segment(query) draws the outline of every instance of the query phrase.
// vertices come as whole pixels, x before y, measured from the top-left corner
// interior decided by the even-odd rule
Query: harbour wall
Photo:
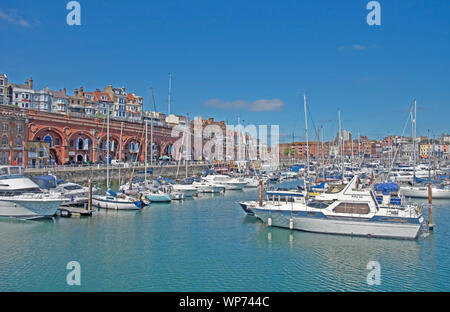
[[[68,182],[83,184],[87,183],[89,179],[97,183],[106,183],[107,172],[106,167],[88,166],[90,167],[59,167],[50,169],[46,168],[42,169],[32,168],[27,168],[25,171],[25,175],[31,177],[48,174],[50,172],[56,176]],[[186,177],[186,167],[183,165],[179,166],[175,165],[167,165],[163,166],[147,166],[147,179],[156,178],[159,176],[168,177],[175,179],[182,179]],[[139,166],[126,168],[113,166],[109,168],[110,181],[113,183],[117,183],[119,179],[124,183],[129,180],[131,175],[134,177],[144,177],[145,173],[145,166]],[[206,164],[193,164],[188,166],[187,175],[188,177],[201,174],[211,166]],[[150,174],[150,167],[153,171],[153,175]]]

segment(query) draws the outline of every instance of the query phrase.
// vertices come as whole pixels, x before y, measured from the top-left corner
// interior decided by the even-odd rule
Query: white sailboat
[[[124,194],[118,194],[113,191],[109,188],[109,174],[110,152],[110,135],[109,122],[110,116],[109,107],[108,105],[107,118],[107,181],[107,191],[106,195],[94,195],[92,198],[92,204],[97,207],[106,209],[123,210],[138,210],[143,208],[143,201],[139,200]]]
[[[416,168],[416,150],[415,145],[416,139],[417,117],[417,105],[415,100],[414,103],[413,133],[414,147],[414,158],[412,182],[413,186],[402,186],[400,189],[400,193],[407,197],[416,198],[428,198],[429,196],[428,185],[415,185],[416,178],[424,178],[425,173],[419,176]],[[433,185],[431,185],[431,192],[432,198],[439,199],[450,199],[450,188],[448,187]],[[431,164],[430,162],[427,167],[428,169],[428,183],[431,184],[431,176],[435,174],[435,170],[432,175]]]

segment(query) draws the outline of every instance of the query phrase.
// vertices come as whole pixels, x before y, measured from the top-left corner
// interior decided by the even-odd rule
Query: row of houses
[[[9,82],[6,74],[0,74],[0,105],[8,105],[28,109],[66,114],[80,114],[88,117],[101,116],[106,116],[108,108],[112,117],[132,121],[137,121],[142,119],[143,98],[133,93],[127,93],[125,87],[120,88],[116,88],[111,85],[104,87],[103,90],[87,91],[82,87],[75,89],[73,95],[69,95],[66,89],[58,90],[53,90],[48,87],[41,89],[35,89],[33,85],[33,78],[26,80],[23,84]]]
[[[402,159],[413,159],[414,155],[414,143],[412,138],[401,136],[390,136],[380,140],[371,140],[365,136],[361,136],[356,140],[352,139],[351,135],[347,130],[341,137],[343,143],[339,144],[338,138],[339,134],[335,140],[331,142],[309,142],[309,146],[304,142],[298,142],[284,143],[279,145],[280,158],[285,159],[291,158],[298,159],[306,159],[307,151],[309,149],[309,155],[311,159],[332,158],[340,158],[342,153],[346,158],[355,157],[365,158]],[[436,157],[439,159],[450,159],[450,135],[443,133],[440,139],[434,140],[427,137],[419,137],[416,142],[416,155],[422,159],[426,159],[432,157]]]
[[[0,72],[0,105],[7,105],[27,109],[78,116],[93,117],[106,117],[108,110],[112,119],[134,122],[142,122],[146,120],[153,120],[154,125],[171,127],[178,125],[185,126],[189,121],[187,117],[173,114],[167,115],[163,113],[152,111],[143,111],[143,97],[127,91],[125,87],[118,88],[111,85],[105,86],[102,90],[98,89],[91,91],[86,90],[82,87],[75,89],[71,96],[65,88],[61,90],[53,90],[48,87],[41,89],[35,89],[33,85],[35,81],[31,78],[27,80],[22,84],[10,82],[6,74]]]

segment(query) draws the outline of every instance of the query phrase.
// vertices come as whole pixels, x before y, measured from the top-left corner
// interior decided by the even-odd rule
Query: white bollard
[[[289,221],[289,226],[290,230],[293,230],[294,228],[294,221],[292,217]]]
[[[268,220],[268,226],[270,226],[271,228],[272,224],[272,218],[269,217]]]

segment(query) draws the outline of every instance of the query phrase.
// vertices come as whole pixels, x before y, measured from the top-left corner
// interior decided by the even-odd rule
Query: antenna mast
[[[171,101],[172,89],[171,91],[172,83],[172,75],[171,73],[167,74],[169,75],[169,82],[168,99],[168,116],[170,115],[171,111]]]

